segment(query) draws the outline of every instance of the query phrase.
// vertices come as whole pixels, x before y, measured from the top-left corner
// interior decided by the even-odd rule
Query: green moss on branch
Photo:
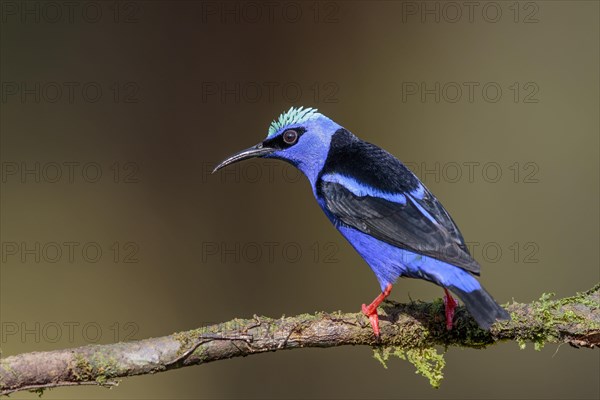
[[[382,336],[378,341],[373,335],[368,319],[360,313],[322,312],[275,319],[255,316],[251,319],[236,319],[224,323],[173,334],[168,336],[132,342],[89,346],[72,349],[16,355],[0,360],[0,393],[4,395],[23,390],[40,392],[45,388],[61,386],[92,385],[110,386],[116,384],[115,378],[153,373],[230,358],[267,352],[308,347],[329,347],[347,345],[367,345],[375,348],[375,355],[384,365],[392,355],[406,359],[415,365],[417,373],[426,377],[434,387],[439,386],[445,361],[437,349],[452,346],[475,348],[483,348],[501,341],[514,341],[523,349],[527,342],[533,342],[536,349],[540,349],[547,343],[568,343],[575,347],[595,347],[600,345],[600,283],[588,291],[563,299],[554,299],[552,294],[543,294],[540,299],[529,304],[513,303],[506,306],[513,320],[497,322],[489,331],[481,330],[463,307],[457,308],[452,331],[446,331],[442,302],[438,300],[431,303],[413,302],[406,304],[386,302],[379,311]]]

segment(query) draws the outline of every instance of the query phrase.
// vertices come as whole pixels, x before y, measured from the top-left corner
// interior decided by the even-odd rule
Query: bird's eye
[[[290,145],[294,144],[297,140],[298,139],[298,135],[297,131],[293,130],[288,130],[283,133],[283,139],[285,143]]]

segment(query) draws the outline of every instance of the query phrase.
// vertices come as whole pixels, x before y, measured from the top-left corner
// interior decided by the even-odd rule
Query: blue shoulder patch
[[[360,197],[369,196],[384,199],[395,203],[406,204],[407,199],[405,195],[401,193],[397,193],[385,192],[365,184],[359,182],[353,178],[348,176],[335,173],[330,173],[322,176],[322,180],[327,182],[336,183],[342,185],[355,195]]]

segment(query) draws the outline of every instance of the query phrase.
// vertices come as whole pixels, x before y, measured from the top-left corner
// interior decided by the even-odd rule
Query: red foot
[[[457,305],[456,301],[448,291],[445,287],[444,289],[445,293],[444,299],[445,308],[446,326],[447,330],[451,330],[453,326],[453,322],[454,312]]]
[[[392,284],[388,284],[383,292],[375,298],[369,306],[362,304],[362,311],[369,319],[375,335],[376,337],[380,337],[379,323],[379,319],[377,313],[377,308],[385,298],[389,296],[392,288]]]

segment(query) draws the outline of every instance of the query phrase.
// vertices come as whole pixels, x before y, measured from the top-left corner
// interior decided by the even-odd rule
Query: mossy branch
[[[387,302],[380,309],[382,337],[376,341],[366,317],[359,313],[316,313],[276,319],[255,316],[251,319],[236,319],[228,322],[158,338],[106,345],[93,345],[71,349],[15,355],[0,360],[0,394],[4,395],[23,390],[39,391],[60,386],[89,385],[114,386],[116,378],[160,372],[182,367],[259,353],[305,347],[330,347],[346,345],[365,345],[374,347],[376,358],[383,362],[391,355],[397,355],[415,364],[418,372],[429,378],[432,385],[437,386],[442,378],[443,357],[436,352],[435,346],[483,348],[501,341],[515,340],[522,347],[530,340],[538,349],[546,343],[568,343],[576,347],[594,348],[600,345],[600,283],[590,290],[565,299],[553,300],[551,294],[544,294],[540,299],[529,304],[513,303],[506,306],[512,317],[511,321],[496,322],[489,332],[481,330],[463,307],[457,308],[452,332],[445,329],[443,303],[439,300],[431,303],[413,302],[406,304]]]

